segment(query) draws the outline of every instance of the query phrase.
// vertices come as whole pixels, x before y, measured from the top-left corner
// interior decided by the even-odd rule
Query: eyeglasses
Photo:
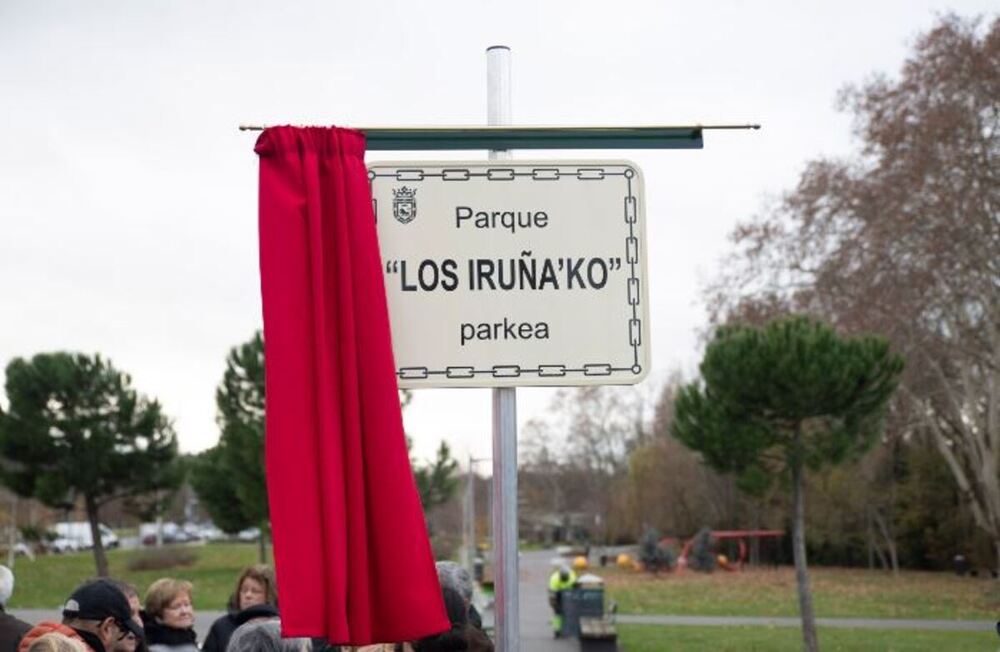
[[[119,630],[119,634],[116,641],[122,641],[132,637],[132,639],[136,639],[135,635],[123,622],[116,619],[112,619],[112,621]]]

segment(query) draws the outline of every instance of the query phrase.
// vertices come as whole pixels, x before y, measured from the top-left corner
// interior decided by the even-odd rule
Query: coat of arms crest
[[[404,186],[397,189],[393,188],[393,210],[394,216],[400,223],[405,224],[414,220],[417,213],[417,209],[415,197],[416,190]]]

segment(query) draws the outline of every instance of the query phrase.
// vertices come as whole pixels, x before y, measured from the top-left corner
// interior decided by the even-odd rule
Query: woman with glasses
[[[147,590],[143,617],[146,639],[150,652],[198,652],[197,638],[194,628],[194,610],[192,600],[192,584],[187,581],[169,578],[163,578],[154,582]]]

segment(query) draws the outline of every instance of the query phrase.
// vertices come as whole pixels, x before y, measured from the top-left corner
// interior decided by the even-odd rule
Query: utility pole
[[[477,554],[475,491],[476,474],[473,467],[477,463],[486,461],[490,458],[476,458],[469,454],[468,459],[467,486],[466,491],[465,510],[464,547],[465,565],[471,576],[475,577],[475,561]]]

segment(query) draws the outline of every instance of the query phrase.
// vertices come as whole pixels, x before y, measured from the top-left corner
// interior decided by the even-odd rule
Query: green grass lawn
[[[162,577],[175,577],[194,582],[193,599],[197,608],[208,610],[224,610],[228,598],[233,590],[237,576],[244,567],[256,563],[258,558],[258,544],[222,543],[189,547],[197,556],[195,563],[190,566],[164,570],[129,571],[127,567],[129,558],[149,550],[114,550],[108,552],[111,576],[131,582],[138,587],[141,595],[151,582]],[[33,562],[25,558],[18,558],[14,571],[16,576],[15,591],[9,604],[10,608],[55,608],[61,605],[78,584],[96,574],[92,552],[88,551],[74,554],[40,556]]]
[[[923,619],[980,619],[995,620],[1000,612],[1000,582],[988,579],[963,578],[945,573],[903,571],[897,579],[881,571],[816,567],[809,570],[816,614],[822,617],[910,618]],[[704,574],[692,572],[662,574],[656,578],[640,573],[609,568],[596,570],[606,579],[608,597],[618,602],[620,613],[639,614],[768,616],[798,616],[798,609],[794,570],[786,568]]]
[[[625,652],[724,651],[740,652],[761,651],[798,651],[802,649],[801,631],[793,628],[753,627],[712,627],[619,625],[621,649]],[[819,628],[819,644],[824,651],[868,651],[875,650],[886,652],[933,651],[994,652],[1000,647],[1000,640],[994,632],[953,632],[906,630],[850,630],[831,628]]]

